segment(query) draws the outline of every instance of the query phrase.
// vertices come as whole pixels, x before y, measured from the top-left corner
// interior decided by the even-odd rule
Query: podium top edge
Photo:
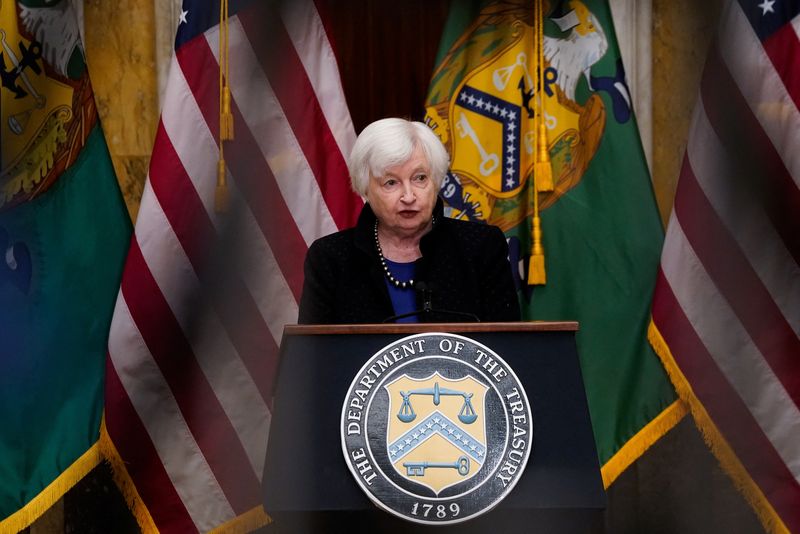
[[[304,325],[291,324],[285,325],[283,335],[336,335],[365,334],[410,334],[430,332],[462,333],[467,332],[536,332],[559,331],[576,331],[580,328],[578,322],[572,321],[549,322],[545,321],[525,322],[464,323],[429,323],[375,324],[338,324]]]

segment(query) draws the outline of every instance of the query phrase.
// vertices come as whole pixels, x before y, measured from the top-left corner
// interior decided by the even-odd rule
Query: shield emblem
[[[454,94],[449,107],[449,123],[455,130],[451,132],[452,170],[462,176],[466,176],[499,199],[516,195],[533,168],[536,125],[532,108],[535,86],[529,55],[533,44],[532,27],[521,23],[517,39],[482,65],[469,73]]]
[[[488,387],[469,375],[456,380],[445,378],[437,371],[427,378],[419,379],[404,375],[384,386],[390,397],[386,440],[388,457],[395,471],[408,480],[427,486],[437,495],[444,489],[471,478],[477,473],[485,462],[487,440],[486,435],[485,400]]]
[[[579,113],[561,103],[555,90],[556,71],[546,66],[544,95],[537,94],[535,78],[537,72],[530,56],[533,49],[533,32],[531,26],[521,22],[516,40],[466,76],[451,100],[448,120],[455,130],[452,134],[452,171],[467,177],[498,198],[509,198],[517,195],[532,171],[535,160],[536,124],[532,109],[534,100],[544,97],[546,111],[545,118],[549,141],[548,146],[550,151],[563,139],[574,142],[571,138],[579,131]]]
[[[3,95],[0,110],[0,208],[30,200],[45,191],[74,160],[80,147],[97,119],[85,68],[75,79],[70,79],[66,71],[72,55],[79,56],[78,29],[64,14],[70,9],[67,3],[39,7],[0,1],[0,69]],[[45,42],[36,41],[34,34],[48,36]]]

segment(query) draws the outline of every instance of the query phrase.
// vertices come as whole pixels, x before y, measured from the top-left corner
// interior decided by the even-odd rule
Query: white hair
[[[357,139],[351,152],[348,164],[352,189],[365,198],[370,178],[384,175],[387,168],[405,163],[412,155],[415,148],[421,147],[430,167],[431,178],[439,191],[449,166],[449,156],[444,146],[433,131],[423,123],[399,118],[386,118],[374,122],[365,127]]]

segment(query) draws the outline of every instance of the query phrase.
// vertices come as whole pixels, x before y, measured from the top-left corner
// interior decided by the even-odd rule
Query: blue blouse
[[[413,287],[409,287],[402,289],[397,287],[385,278],[386,283],[395,314],[398,315],[418,310],[416,299],[416,292]],[[395,279],[402,281],[408,281],[415,278],[416,268],[415,262],[404,263],[400,263],[385,259],[386,263]],[[413,315],[394,321],[400,323],[416,323],[420,320],[417,315]]]

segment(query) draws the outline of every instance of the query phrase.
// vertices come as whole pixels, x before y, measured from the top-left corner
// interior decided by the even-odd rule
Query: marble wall
[[[706,54],[717,24],[723,0],[709,0],[705,2],[697,2],[690,0],[653,0],[652,57],[652,118],[653,122],[652,173],[655,192],[662,218],[666,223],[672,208],[674,194],[685,150],[692,112],[699,92],[699,83]]]
[[[147,171],[159,114],[156,60],[154,32],[156,15],[153,3],[134,0],[120,0],[113,2],[101,0],[84,0],[83,7],[86,54],[99,114],[117,175],[131,217],[135,220]]]

